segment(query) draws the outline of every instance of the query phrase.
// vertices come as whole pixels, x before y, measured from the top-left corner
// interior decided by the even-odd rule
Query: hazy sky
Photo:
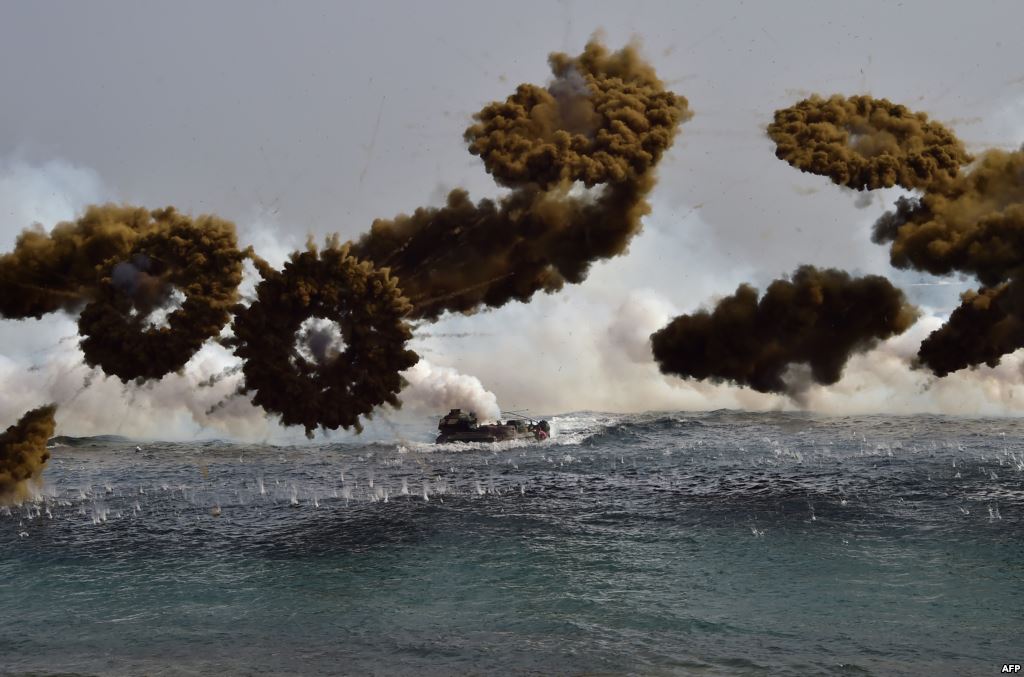
[[[429,361],[477,376],[503,406],[547,410],[790,405],[775,397],[751,396],[734,388],[693,387],[661,376],[644,358],[641,331],[674,313],[692,310],[748,280],[759,285],[804,263],[889,275],[932,315],[947,313],[969,281],[931,287],[927,276],[890,270],[885,248],[870,243],[869,226],[899,192],[876,193],[869,204],[820,177],[800,173],[776,158],[763,130],[775,111],[813,92],[882,95],[945,122],[975,151],[992,146],[1015,148],[1024,140],[1024,74],[1019,37],[1024,11],[1017,2],[551,3],[11,2],[0,3],[0,246],[9,251],[17,232],[37,220],[48,226],[77,214],[88,202],[109,200],[219,214],[238,223],[244,238],[277,259],[311,234],[359,235],[373,220],[439,202],[450,187],[466,186],[475,198],[498,193],[480,162],[466,151],[461,135],[475,110],[512,92],[518,82],[547,82],[546,55],[552,51],[578,52],[595,31],[614,49],[635,38],[670,88],[688,98],[695,113],[660,166],[651,212],[629,255],[597,266],[583,286],[532,303],[421,328],[421,333],[476,333],[482,336],[420,338],[415,346]],[[813,393],[806,406],[827,411],[928,410],[996,413],[1016,410],[1009,397],[1021,379],[1017,362],[936,385],[907,370],[905,381],[888,382],[861,359],[850,366],[860,370],[830,392]],[[70,397],[65,374],[51,365],[74,356],[44,352],[75,330],[66,317],[39,323],[6,323],[0,330],[0,373],[8,380],[42,372],[18,394],[0,397],[4,422],[40,398]],[[95,384],[64,407],[65,427],[95,432],[114,420],[88,405],[94,389],[109,396],[117,384]],[[144,404],[155,389],[123,395],[135,406],[169,407],[189,389],[182,383],[157,404]],[[916,333],[884,354],[911,354],[931,318]],[[186,406],[173,429],[186,432],[196,426]],[[969,394],[951,405],[954,386]],[[141,434],[149,423],[124,431]]]

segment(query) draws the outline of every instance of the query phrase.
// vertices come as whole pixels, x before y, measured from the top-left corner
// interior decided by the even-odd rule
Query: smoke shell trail
[[[55,429],[54,415],[56,411],[56,405],[48,405],[27,412],[13,425],[0,435],[0,503],[17,502],[23,500],[28,494],[30,482],[41,480],[42,471],[50,456],[46,446]]]

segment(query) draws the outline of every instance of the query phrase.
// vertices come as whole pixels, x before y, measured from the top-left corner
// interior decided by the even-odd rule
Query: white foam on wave
[[[550,419],[552,434],[551,440],[558,445],[577,446],[612,425],[622,421],[627,416],[621,415],[600,414],[589,412],[581,412],[555,416]]]

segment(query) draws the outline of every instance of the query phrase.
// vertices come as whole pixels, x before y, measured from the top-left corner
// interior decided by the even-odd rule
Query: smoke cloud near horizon
[[[597,41],[590,41],[581,55],[552,54],[549,60],[555,79],[546,87],[523,83],[503,102],[490,103],[479,112],[465,134],[471,153],[480,157],[496,181],[512,191],[503,198],[473,203],[464,189],[452,190],[443,208],[422,208],[391,220],[380,219],[353,245],[353,254],[390,270],[413,305],[410,318],[435,319],[446,311],[468,313],[516,300],[526,302],[538,291],[553,292],[584,280],[593,262],[623,254],[633,236],[641,229],[641,217],[650,211],[645,197],[654,185],[654,168],[673,141],[680,124],[691,117],[686,99],[667,90],[633,45],[612,53]]]
[[[0,436],[0,504],[20,501],[27,497],[32,483],[41,481],[42,472],[50,456],[46,443],[54,434],[56,405],[47,405],[27,412],[17,422],[6,429]]]
[[[802,266],[788,279],[774,280],[759,299],[757,289],[742,283],[734,294],[721,299],[713,309],[679,316],[651,336],[653,355],[663,373],[697,379],[746,385],[760,392],[784,393],[796,397],[811,384],[809,380],[795,376],[794,367],[806,364],[812,383],[828,385],[838,382],[851,355],[869,350],[880,341],[905,332],[918,317],[918,310],[908,303],[902,292],[883,277],[872,275],[855,278],[842,271]]]

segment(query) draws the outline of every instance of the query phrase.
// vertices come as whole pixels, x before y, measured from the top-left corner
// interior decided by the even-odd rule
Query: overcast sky
[[[742,280],[762,285],[804,263],[889,275],[934,317],[947,313],[969,281],[933,286],[928,276],[890,270],[885,249],[869,242],[870,225],[899,192],[876,193],[870,202],[777,160],[763,130],[775,111],[813,92],[885,96],[951,125],[973,152],[989,147],[1016,148],[1024,138],[1024,74],[1019,36],[1024,10],[1015,2],[759,3],[697,2],[339,3],[338,2],[4,2],[0,7],[0,244],[7,252],[19,230],[38,220],[48,227],[99,200],[219,214],[236,222],[244,238],[277,260],[309,234],[356,237],[374,220],[440,202],[448,189],[463,185],[476,198],[496,195],[498,189],[461,140],[472,113],[522,82],[546,83],[549,51],[577,53],[595,31],[614,49],[635,38],[669,87],[688,98],[694,114],[661,164],[651,212],[629,255],[597,266],[587,283],[556,296],[468,318],[451,318],[420,333],[481,335],[419,338],[415,346],[429,361],[478,377],[503,406],[543,410],[793,406],[775,397],[754,397],[735,388],[696,387],[658,375],[631,332],[731,292]],[[908,409],[1003,414],[1021,374],[1012,359],[1001,371],[963,376],[955,385],[978,382],[976,402],[948,405],[944,388],[909,373],[905,382],[855,386],[848,379],[804,404],[825,411],[892,411],[895,402],[914,401]],[[67,317],[38,323],[6,323],[0,330],[1,374],[10,381],[30,368],[45,373],[58,358],[40,351],[75,331]],[[4,422],[40,398],[67,396],[61,372],[27,381],[24,392],[0,398]],[[73,431],[99,432],[113,420],[87,405],[89,391],[65,406],[64,426]],[[173,430],[194,432],[198,424],[185,407]],[[124,432],[162,434],[164,430],[122,425]],[[146,394],[124,395],[139,407]],[[116,384],[90,386],[109,395]],[[908,343],[888,352],[913,353]]]

